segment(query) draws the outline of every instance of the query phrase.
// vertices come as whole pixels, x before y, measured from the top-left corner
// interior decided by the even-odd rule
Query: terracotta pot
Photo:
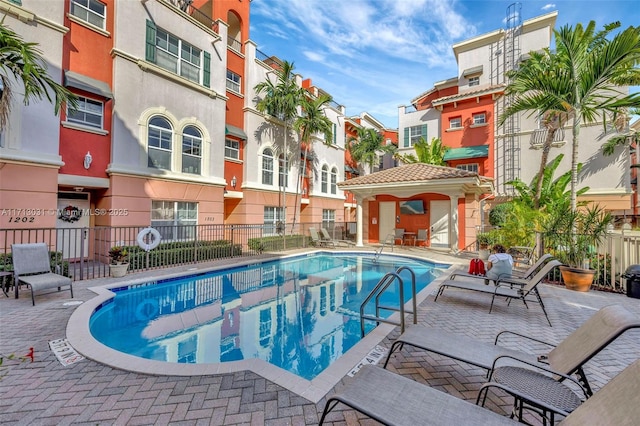
[[[564,283],[566,288],[572,290],[586,292],[589,290],[593,282],[594,276],[596,271],[591,269],[583,269],[566,266],[559,266]]]

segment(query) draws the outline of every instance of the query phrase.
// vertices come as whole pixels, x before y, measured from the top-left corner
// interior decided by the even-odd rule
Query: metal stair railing
[[[377,262],[378,259],[383,250],[387,244],[391,239],[392,245],[391,243],[392,250],[393,252],[393,245],[395,242],[395,235],[393,234],[388,234],[383,242],[382,246],[378,249],[376,249],[374,256],[374,262]]]
[[[360,315],[361,337],[365,337],[365,320],[369,320],[376,321],[377,325],[381,322],[401,326],[401,332],[405,332],[405,312],[413,315],[413,323],[417,324],[416,280],[415,274],[413,270],[405,265],[397,269],[396,272],[389,272],[382,277],[374,288],[363,301],[360,307]],[[390,285],[397,280],[399,284],[399,307],[394,306],[380,305],[380,298]],[[405,310],[404,293],[404,282],[399,273],[404,270],[410,271],[412,278],[412,310]],[[382,317],[380,313],[381,310],[395,311],[400,313],[400,320],[398,322]],[[364,312],[365,307],[375,296],[375,315],[366,315]]]

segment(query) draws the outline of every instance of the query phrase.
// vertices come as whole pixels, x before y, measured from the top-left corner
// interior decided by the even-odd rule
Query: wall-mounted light
[[[237,180],[235,176],[233,176],[231,180],[231,184],[232,188],[236,189]]]
[[[84,158],[83,162],[84,168],[88,170],[89,169],[92,162],[92,157],[89,151],[88,151]]]

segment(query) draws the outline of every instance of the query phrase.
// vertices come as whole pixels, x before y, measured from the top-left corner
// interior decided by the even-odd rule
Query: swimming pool
[[[415,272],[418,293],[450,266],[407,257],[382,255],[376,263],[371,253],[330,253],[320,252],[306,255],[187,276],[123,286],[109,289],[116,295],[100,303],[91,316],[89,328],[94,338],[108,347],[133,356],[156,361],[185,364],[204,364],[233,362],[253,358],[261,359],[307,380],[313,379],[360,341],[359,307],[362,301],[385,273],[394,271],[401,266],[408,266]],[[398,285],[393,285],[384,297],[383,304],[389,305],[398,300]],[[402,272],[405,283],[405,298],[410,298],[410,273]],[[368,331],[374,327],[374,323],[367,323]],[[366,310],[372,314],[373,305]]]

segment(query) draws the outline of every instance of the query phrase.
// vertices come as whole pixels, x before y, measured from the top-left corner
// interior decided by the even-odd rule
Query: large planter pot
[[[116,278],[125,276],[129,265],[129,263],[123,263],[121,264],[111,264],[109,265],[110,269],[110,276]]]
[[[479,259],[486,261],[489,258],[490,254],[490,250],[487,248],[480,248],[478,254]]]
[[[584,292],[588,292],[593,282],[594,276],[596,271],[591,269],[587,269],[575,268],[567,266],[559,266],[563,280],[567,289]]]

